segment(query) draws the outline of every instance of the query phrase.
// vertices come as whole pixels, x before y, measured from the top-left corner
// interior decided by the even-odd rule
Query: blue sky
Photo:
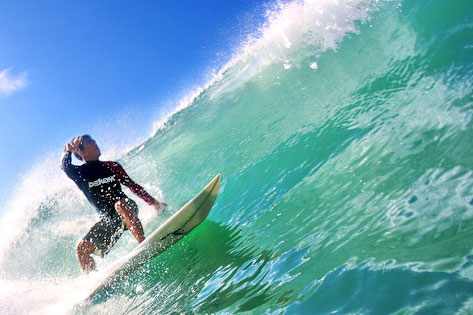
[[[217,69],[226,62],[242,40],[262,23],[269,1],[37,1],[0,1],[0,146],[0,171],[2,182],[0,189],[0,205],[8,198],[19,177],[44,155],[53,152],[61,152],[66,141],[78,134],[91,133],[104,127],[112,139],[129,138],[122,143],[132,143],[151,134],[153,124],[181,98],[192,89],[206,82],[212,69]]]

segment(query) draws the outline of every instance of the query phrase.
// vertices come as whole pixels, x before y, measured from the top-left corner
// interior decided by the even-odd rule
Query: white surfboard
[[[125,277],[144,265],[169,248],[205,220],[214,204],[220,187],[221,174],[217,174],[204,189],[160,226],[129,254],[116,262],[111,266],[107,270],[103,277],[98,280],[95,287],[86,300],[90,299],[97,293],[110,287],[114,282]]]

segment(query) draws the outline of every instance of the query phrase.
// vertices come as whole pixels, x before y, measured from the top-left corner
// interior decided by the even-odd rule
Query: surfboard
[[[94,297],[97,293],[102,292],[111,286],[115,282],[128,276],[133,272],[147,263],[169,248],[185,236],[206,219],[215,202],[220,187],[221,175],[217,174],[206,186],[206,187],[161,225],[131,252],[127,255],[110,266],[101,278],[97,280],[86,301]]]

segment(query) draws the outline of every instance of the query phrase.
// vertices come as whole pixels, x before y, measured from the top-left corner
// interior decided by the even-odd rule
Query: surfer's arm
[[[74,180],[75,179],[79,176],[78,171],[78,167],[72,164],[72,152],[67,150],[63,153],[61,164],[61,168],[67,175],[69,177]]]
[[[118,173],[119,182],[129,188],[132,192],[143,200],[148,204],[154,206],[158,209],[164,203],[161,203],[153,197],[141,186],[132,180],[120,164],[115,162],[110,162],[109,166],[117,171]]]
[[[79,144],[82,139],[82,137],[75,137],[70,143],[66,144],[61,163],[61,169],[65,172],[68,177],[75,181],[79,180],[80,179],[79,168],[78,166],[72,164],[72,152],[76,151],[77,152]]]

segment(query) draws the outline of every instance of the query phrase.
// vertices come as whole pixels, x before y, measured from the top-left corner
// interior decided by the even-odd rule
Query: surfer
[[[129,229],[139,244],[145,239],[143,228],[138,216],[138,207],[136,203],[125,195],[121,188],[121,184],[125,185],[135,194],[147,203],[152,206],[161,214],[167,204],[160,202],[147,193],[144,188],[133,181],[118,162],[108,162],[98,161],[101,154],[99,147],[90,135],[84,135],[75,138],[66,145],[61,167],[68,177],[73,180],[89,201],[94,206],[100,217],[100,221],[95,224],[79,243],[76,249],[77,254],[82,270],[87,273],[96,267],[95,262],[90,254],[95,254],[101,257],[108,253],[124,232]],[[71,164],[72,154],[85,163],[79,166]]]

